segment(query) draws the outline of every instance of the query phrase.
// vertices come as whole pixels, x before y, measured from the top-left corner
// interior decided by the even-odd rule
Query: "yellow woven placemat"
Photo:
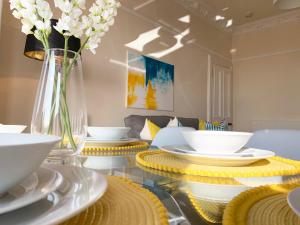
[[[187,195],[192,205],[198,214],[207,221],[211,223],[221,223],[222,221],[222,217],[226,204],[226,203],[215,202],[211,201],[203,200],[195,198],[191,193],[187,193]]]
[[[101,151],[106,152],[114,152],[139,150],[144,150],[148,148],[149,148],[149,144],[147,142],[137,141],[139,142],[135,142],[129,143],[123,146],[112,146],[114,147],[106,146],[100,146],[96,144],[93,145],[92,143],[86,144],[84,148],[81,153],[84,154],[93,154],[93,153]]]
[[[61,224],[62,225],[80,225],[84,224],[89,225],[169,225],[167,212],[165,208],[158,198],[148,190],[143,188],[139,185],[134,183],[128,179],[112,176],[108,176],[108,189],[104,196],[93,205],[78,215]]]
[[[300,161],[296,161],[283,158],[279,157],[273,157],[267,160],[261,160],[249,165],[241,167],[228,167],[210,166],[190,163],[171,154],[159,150],[157,151],[146,151],[140,152],[136,155],[136,159],[138,163],[145,167],[170,172],[182,174],[193,175],[197,175],[211,177],[254,177],[275,176],[279,176],[300,174]]]
[[[293,189],[300,186],[299,182],[298,184],[273,185],[265,186],[260,187],[245,191],[236,197],[226,206],[223,217],[223,225],[300,225],[300,219],[292,210],[288,205],[287,200],[287,194]]]
[[[122,150],[104,151],[92,150],[82,151],[81,154],[83,156],[123,156],[134,155],[139,152],[145,150],[143,149],[135,149],[131,150]]]

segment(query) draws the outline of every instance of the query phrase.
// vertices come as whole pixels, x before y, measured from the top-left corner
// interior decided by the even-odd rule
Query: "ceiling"
[[[273,6],[273,0],[195,0],[193,1],[203,2],[207,5],[213,10],[214,10],[227,19],[233,19],[233,23],[236,27],[236,25],[240,25],[257,20],[285,13],[292,10],[280,10]]]

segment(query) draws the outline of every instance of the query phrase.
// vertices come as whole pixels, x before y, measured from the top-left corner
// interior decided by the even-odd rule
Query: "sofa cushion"
[[[140,133],[140,138],[144,140],[153,140],[156,135],[159,131],[160,129],[161,128],[157,126],[157,125],[153,123],[148,119],[146,119],[145,122],[144,126],[141,132]]]
[[[144,126],[146,118],[147,119],[154,123],[161,128],[166,127],[170,120],[174,118],[175,117],[169,116],[150,116],[134,115],[130,115],[124,119],[124,122],[126,127],[130,127],[131,129],[128,135],[133,138],[140,138],[140,133]],[[179,122],[183,125],[182,126],[188,127],[192,127],[196,129],[198,129],[199,121],[197,118],[184,118],[178,117]]]

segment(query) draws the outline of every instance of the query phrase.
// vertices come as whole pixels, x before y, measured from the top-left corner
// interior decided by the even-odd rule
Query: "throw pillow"
[[[199,130],[210,130],[223,131],[227,130],[227,124],[225,120],[219,121],[215,121],[211,122],[203,120],[199,120]]]
[[[177,118],[176,116],[174,119],[170,119],[169,123],[168,123],[167,127],[182,127],[182,125]]]
[[[144,126],[141,132],[140,133],[140,138],[144,140],[153,140],[157,133],[160,129],[160,127],[159,127],[155,124],[150,121],[151,120],[146,119],[145,122]]]

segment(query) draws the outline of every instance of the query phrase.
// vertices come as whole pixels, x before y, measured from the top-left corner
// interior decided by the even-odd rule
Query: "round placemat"
[[[223,217],[223,224],[226,225],[300,225],[300,219],[292,210],[289,206],[287,202],[287,196],[290,191],[295,188],[300,186],[299,182],[298,184],[272,185],[264,186],[245,191],[236,197],[226,206]]]
[[[83,151],[81,152],[81,156],[121,156],[134,155],[139,152],[145,149],[134,149],[132,150],[117,150],[109,151],[105,150],[103,151],[93,150],[89,150]]]
[[[136,161],[143,166],[154,169],[181,174],[193,175],[197,175],[211,177],[263,177],[276,176],[293,175],[300,174],[300,162],[292,160],[279,157],[273,157],[269,159],[261,160],[246,166],[240,167],[209,166],[207,165],[195,164],[177,157],[171,154],[158,150],[147,151],[139,152],[136,156]]]
[[[108,189],[104,196],[93,205],[85,210],[85,211],[63,223],[60,225],[81,225],[83,224],[94,225],[169,225],[167,212],[165,208],[158,198],[148,190],[143,188],[139,185],[134,183],[128,179],[112,176],[108,176]]]
[[[92,154],[96,152],[102,151],[106,152],[117,151],[121,151],[144,150],[148,148],[149,148],[149,144],[147,142],[139,141],[138,142],[134,142],[127,144],[123,146],[85,146],[83,150],[82,149],[82,154]]]

